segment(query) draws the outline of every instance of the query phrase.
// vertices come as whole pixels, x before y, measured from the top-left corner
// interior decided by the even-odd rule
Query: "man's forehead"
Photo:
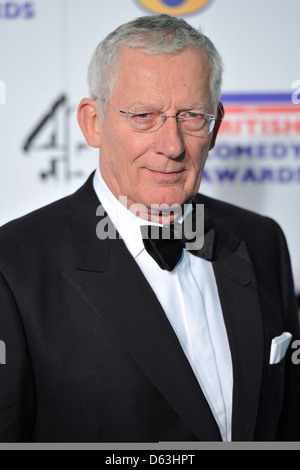
[[[165,97],[174,91],[182,96],[186,94],[186,99],[184,103],[184,107],[192,107],[206,105],[207,99],[203,97],[203,93],[209,91],[210,73],[210,65],[205,54],[201,51],[195,48],[187,48],[177,53],[169,54],[150,55],[143,50],[132,48],[124,48],[121,52],[119,73],[116,85],[115,91],[128,95],[134,94],[135,100],[132,106],[145,106],[155,104],[151,102],[154,98],[157,102],[155,106],[159,106],[161,100],[162,104]]]

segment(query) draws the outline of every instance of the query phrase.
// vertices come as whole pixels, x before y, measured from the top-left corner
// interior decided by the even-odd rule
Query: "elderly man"
[[[92,59],[89,72],[91,96],[80,103],[78,114],[79,124],[89,145],[100,149],[100,165],[84,186],[73,195],[3,227],[0,232],[0,334],[6,346],[6,364],[1,366],[0,409],[0,441],[69,442],[120,442],[289,440],[299,438],[299,369],[292,364],[292,340],[300,338],[290,262],[285,240],[279,227],[271,220],[198,194],[202,173],[209,151],[213,147],[224,112],[219,100],[222,78],[222,60],[211,41],[184,21],[164,15],[140,18],[118,28],[99,45]],[[205,242],[191,250],[176,230],[190,220],[203,219],[197,208],[205,205]],[[161,234],[167,227],[170,237],[149,237],[153,225]]]

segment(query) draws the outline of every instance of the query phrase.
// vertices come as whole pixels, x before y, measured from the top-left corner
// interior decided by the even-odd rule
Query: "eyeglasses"
[[[158,111],[151,109],[141,109],[135,108],[128,111],[123,111],[117,108],[110,103],[108,103],[111,108],[120,113],[126,116],[129,126],[135,131],[143,133],[149,133],[154,132],[161,128],[162,126],[168,118],[175,118],[177,121],[183,133],[200,137],[206,137],[211,134],[215,126],[216,121],[224,119],[223,118],[219,119],[211,114],[203,114],[201,110],[193,109],[179,112],[177,115],[165,115]]]

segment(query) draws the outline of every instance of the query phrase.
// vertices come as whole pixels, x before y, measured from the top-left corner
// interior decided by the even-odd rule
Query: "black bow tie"
[[[208,209],[204,209],[204,231],[203,224],[197,224],[197,215],[196,206],[193,206],[193,210],[186,218],[183,224],[175,223],[168,226],[161,227],[148,225],[141,227],[141,231],[145,248],[162,270],[173,271],[176,266],[182,257],[183,249],[186,249],[194,255],[210,261],[213,259],[215,236],[215,232]],[[192,233],[193,239],[188,232]]]

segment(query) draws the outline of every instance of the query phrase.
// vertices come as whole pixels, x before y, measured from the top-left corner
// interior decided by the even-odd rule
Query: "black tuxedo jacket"
[[[155,295],[121,240],[99,240],[96,235],[98,201],[93,189],[91,176],[86,184],[73,195],[2,227],[0,231],[0,339],[6,343],[6,365],[0,365],[0,442],[124,442],[217,441],[221,439],[217,425],[182,349]],[[300,440],[299,425],[300,366],[293,366],[289,353],[280,364],[269,366],[271,339],[287,331],[300,338],[289,256],[284,237],[278,226],[272,220],[200,195],[196,202],[203,203],[210,209],[217,235],[217,240],[213,264],[231,349],[234,373],[233,414],[233,441],[247,441]]]

